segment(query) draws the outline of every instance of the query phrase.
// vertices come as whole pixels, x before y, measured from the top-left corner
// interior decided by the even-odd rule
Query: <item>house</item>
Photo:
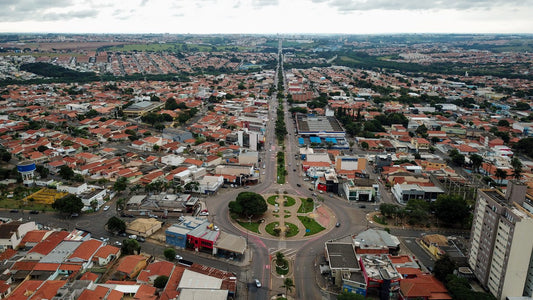
[[[89,240],[82,242],[80,246],[68,257],[66,261],[70,263],[81,264],[83,269],[90,268],[92,265],[92,258],[96,252],[103,244],[100,240],[90,239]]]
[[[151,235],[161,228],[162,222],[158,221],[154,218],[150,218],[146,219],[142,218],[138,218],[128,224],[127,225],[126,232],[130,234],[139,235],[137,236],[147,237]]]
[[[147,266],[148,257],[140,255],[128,255],[121,260],[116,270],[116,274],[122,279],[128,278],[129,279],[133,279]]]
[[[421,299],[426,300],[448,300],[452,299],[444,285],[439,281],[432,275],[425,274],[412,278],[406,278],[400,281],[400,286],[399,299],[404,300],[417,300]]]
[[[31,248],[38,244],[38,243],[42,241],[52,233],[52,231],[44,230],[33,230],[26,233],[26,234],[21,241],[19,245],[21,247],[27,248]]]
[[[69,234],[68,232],[64,231],[56,231],[51,234],[44,240],[36,245],[25,255],[28,260],[33,260],[38,261],[42,259],[59,245]]]
[[[430,146],[430,142],[424,138],[412,138],[411,141],[411,143],[415,148],[417,152],[421,152],[428,151]]]
[[[115,247],[110,245],[106,245],[101,247],[100,247],[93,256],[92,259],[93,262],[97,262],[99,266],[104,266],[108,265],[111,261],[120,256],[121,251],[120,248]]]
[[[155,262],[148,265],[144,270],[140,272],[139,276],[137,278],[137,283],[142,284],[148,284],[153,285],[154,281],[157,277],[162,275],[165,276],[170,277],[171,274],[175,265],[173,263],[166,261],[158,261],[160,262]]]
[[[19,221],[12,221],[12,222],[0,224],[0,250],[4,251],[7,249],[16,249],[19,245],[24,237],[29,231],[38,229],[34,221],[24,223]]]

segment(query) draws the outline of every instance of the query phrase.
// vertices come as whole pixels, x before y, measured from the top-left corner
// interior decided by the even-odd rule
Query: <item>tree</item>
[[[193,181],[186,183],[183,187],[185,191],[197,191],[199,188],[199,182],[195,181]]]
[[[45,167],[42,165],[37,165],[36,168],[37,173],[39,174],[42,179],[47,178],[49,174],[49,170]]]
[[[519,140],[518,142],[513,145],[513,149],[517,151],[518,152],[523,153],[529,156],[529,157],[533,157],[533,138],[531,137],[527,137],[529,138],[524,138]]]
[[[455,263],[453,262],[448,254],[444,254],[440,259],[435,262],[433,272],[438,280],[445,282],[446,278],[448,275],[452,274],[456,267]]]
[[[396,213],[398,211],[399,207],[398,205],[387,203],[381,203],[379,207],[381,214],[386,217],[389,217]]]
[[[125,209],[127,202],[125,198],[119,198],[116,203],[116,210],[118,210],[123,211]]]
[[[66,165],[62,165],[58,173],[63,179],[68,180],[73,179],[74,175],[74,173],[73,169]]]
[[[165,103],[165,109],[168,110],[174,110],[178,108],[178,105],[174,98],[170,97],[172,98],[167,99]]]
[[[94,199],[96,200],[92,200],[90,203],[91,208],[94,210],[96,210],[98,207],[98,200]]]
[[[340,295],[337,296],[337,300],[364,300],[365,298],[365,297],[359,294],[343,291]]]
[[[4,149],[0,149],[0,156],[1,160],[5,162],[9,162],[10,161],[12,157],[11,153],[7,151]]]
[[[161,289],[165,288],[166,285],[168,281],[169,277],[164,275],[159,275],[154,281],[154,287],[157,288]]]
[[[452,162],[458,166],[463,166],[465,161],[465,156],[459,153],[460,152],[456,149],[452,149],[451,151],[450,149],[449,155],[451,159]]]
[[[477,154],[473,154],[468,158],[470,159],[472,163],[472,167],[475,172],[479,172],[479,168],[481,167],[483,161],[483,157]]]
[[[123,255],[131,255],[140,253],[140,250],[141,248],[138,242],[134,239],[125,239],[122,244],[121,251]]]
[[[124,191],[127,187],[127,185],[128,179],[125,177],[119,177],[115,182],[113,186],[113,189],[118,192]]]
[[[369,148],[369,144],[365,141],[364,140],[361,144],[361,148],[365,149],[366,150]]]
[[[252,192],[240,192],[235,201],[230,201],[229,206],[230,212],[239,214],[240,216],[249,217],[261,215],[267,211],[267,204],[264,198],[260,195],[256,193]]]
[[[510,126],[510,124],[508,120],[502,119],[498,121],[497,126],[508,127]]]
[[[520,179],[521,177],[522,169],[523,165],[520,160],[516,157],[513,157],[511,160],[511,165],[513,168],[513,177],[516,179]]]
[[[126,228],[126,223],[121,219],[115,216],[114,216],[109,219],[108,220],[106,224],[107,228],[108,231],[113,232],[125,232]]]
[[[41,146],[38,146],[37,151],[42,152],[43,152],[49,149],[49,148],[43,145],[39,145]]]
[[[501,186],[503,179],[506,179],[508,175],[506,171],[502,169],[498,168],[495,172],[495,177],[499,179],[499,183]]]
[[[68,195],[62,198],[56,199],[54,203],[52,204],[52,208],[66,214],[80,213],[84,205],[81,199],[75,195],[71,194]]]
[[[292,278],[285,278],[281,287],[281,288],[285,288],[286,292],[286,294],[292,290],[295,286]]]
[[[163,253],[166,259],[170,261],[173,261],[175,259],[176,253],[175,249],[171,248],[166,248]]]
[[[434,208],[436,217],[443,222],[450,224],[465,224],[465,223],[470,215],[470,209],[465,199],[461,197],[447,194],[443,194],[438,196],[434,204]]]

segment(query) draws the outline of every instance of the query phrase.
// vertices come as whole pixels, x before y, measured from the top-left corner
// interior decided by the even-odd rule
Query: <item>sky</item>
[[[320,34],[335,33],[358,34],[407,33],[533,33],[533,0],[0,0],[0,32],[112,33],[189,33],[193,34],[242,33],[268,34],[283,33],[303,33]]]

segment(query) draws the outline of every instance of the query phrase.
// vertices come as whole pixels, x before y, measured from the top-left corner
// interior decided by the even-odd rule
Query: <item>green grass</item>
[[[279,222],[273,222],[268,224],[267,224],[265,228],[266,232],[273,236],[277,236],[275,232],[274,233],[274,228],[276,228],[276,226],[279,226]]]
[[[313,211],[314,205],[314,204],[311,198],[306,198],[308,199],[302,198],[300,198],[301,202],[301,204],[298,210],[298,213],[308,213]],[[307,201],[310,199],[311,199],[311,201]]]
[[[291,214],[288,214],[284,215],[284,218],[288,218],[291,217]]]
[[[286,235],[286,237],[291,237],[296,235],[300,232],[299,231],[298,227],[294,224],[286,222],[285,221],[285,225],[288,227],[289,231]]]
[[[284,196],[285,200],[285,204],[283,204],[287,207],[289,207],[295,205],[296,203],[295,199],[289,196]]]
[[[247,229],[248,230],[259,234],[260,233],[259,229],[259,225],[261,225],[257,222],[250,222],[252,223],[246,222],[238,222],[239,225]]]
[[[313,219],[305,216],[298,216],[298,218],[306,228],[306,231],[305,236],[309,236],[317,233],[325,229],[325,228],[320,225],[320,224]],[[308,228],[309,232],[306,232]]]
[[[275,204],[279,204],[278,203],[276,200],[278,199],[278,196],[276,195],[274,195],[267,198],[267,203],[274,206]]]
[[[374,221],[378,223],[383,225],[387,225],[387,223],[385,217],[376,215],[374,215],[373,218]]]
[[[54,211],[54,210],[51,206],[51,205],[36,203],[27,200],[25,204],[22,200],[18,200],[14,198],[1,197],[3,198],[0,198],[0,208],[15,209],[31,210],[44,211]]]

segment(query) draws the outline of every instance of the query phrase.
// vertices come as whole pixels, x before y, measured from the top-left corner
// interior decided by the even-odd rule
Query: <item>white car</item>
[[[179,255],[176,255],[175,258],[176,260],[180,260],[184,258],[183,257]]]
[[[200,212],[200,214],[198,215],[203,216],[209,216],[209,212]]]
[[[107,205],[103,207],[103,210],[106,211],[110,209],[110,206]]]
[[[261,282],[257,279],[253,280],[255,281],[255,284],[257,288],[261,288],[262,284],[261,286]]]

